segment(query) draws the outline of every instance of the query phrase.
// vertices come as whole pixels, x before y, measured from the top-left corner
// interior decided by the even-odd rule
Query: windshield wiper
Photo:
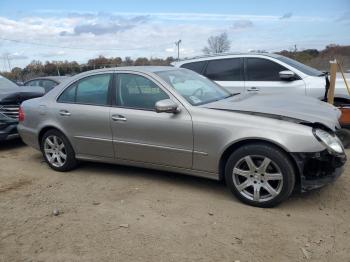
[[[230,95],[220,98],[214,99],[207,101],[206,101],[196,104],[196,106],[207,104],[219,101],[233,96],[241,94],[239,93],[234,93],[232,94],[228,94]]]
[[[241,94],[239,93],[234,93],[230,94],[228,96],[224,97],[224,99],[235,96]]]
[[[326,76],[330,73],[326,72],[322,72],[322,73],[317,76]]]

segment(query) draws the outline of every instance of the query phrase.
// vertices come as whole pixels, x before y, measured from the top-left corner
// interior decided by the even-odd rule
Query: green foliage
[[[296,60],[300,62],[311,66],[320,70],[327,71],[329,70],[329,61],[336,59],[342,64],[344,69],[346,70],[350,69],[350,46],[343,46],[332,44],[326,46],[324,50],[319,51],[315,49],[308,49],[300,51],[290,51],[284,50],[277,53]]]

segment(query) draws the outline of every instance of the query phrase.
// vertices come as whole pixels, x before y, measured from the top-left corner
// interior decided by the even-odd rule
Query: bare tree
[[[216,36],[212,36],[208,38],[208,46],[204,48],[203,49],[202,51],[206,54],[224,53],[230,50],[231,41],[228,38],[227,33],[223,33],[221,34]]]

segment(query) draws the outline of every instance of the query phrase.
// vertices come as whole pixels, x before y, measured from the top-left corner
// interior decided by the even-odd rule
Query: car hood
[[[220,110],[231,111],[262,116],[272,118],[293,122],[302,123],[302,122],[307,123],[321,124],[335,131],[335,129],[340,127],[338,119],[340,118],[341,114],[340,110],[329,104],[314,98],[304,96],[300,96],[263,94],[245,94],[243,95],[237,95],[226,99],[202,105],[200,106],[202,107]]]
[[[18,104],[24,101],[29,99],[38,97],[43,96],[45,92],[43,88],[41,87],[31,87],[25,86],[27,87],[18,87],[5,89],[1,89],[0,92],[0,102],[1,104],[6,103],[14,103]]]

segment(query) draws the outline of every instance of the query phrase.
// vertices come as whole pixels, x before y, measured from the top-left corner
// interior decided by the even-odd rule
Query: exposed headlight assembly
[[[337,136],[326,131],[321,129],[315,128],[313,131],[314,136],[327,148],[330,153],[335,154],[340,154],[344,153],[344,149],[342,143]]]

